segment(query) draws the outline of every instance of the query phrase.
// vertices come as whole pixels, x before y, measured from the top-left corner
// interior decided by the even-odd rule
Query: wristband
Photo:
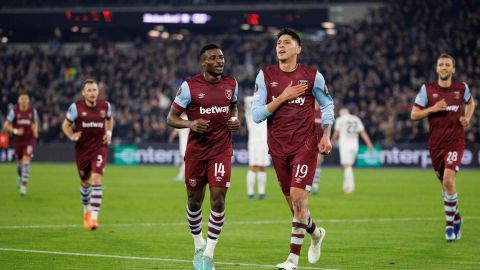
[[[106,135],[107,135],[111,137],[112,137],[112,131],[106,131]]]

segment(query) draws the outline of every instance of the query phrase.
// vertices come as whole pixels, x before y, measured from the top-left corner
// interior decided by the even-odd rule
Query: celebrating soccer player
[[[80,194],[84,208],[84,227],[89,230],[94,230],[99,227],[98,218],[103,196],[102,185],[102,177],[106,163],[108,146],[111,142],[112,133],[114,122],[112,116],[112,109],[110,103],[106,101],[98,99],[99,93],[99,89],[97,84],[93,79],[88,79],[83,82],[82,89],[83,100],[76,101],[69,108],[62,126],[63,131],[70,140],[75,142],[75,155],[78,172],[81,180]]]
[[[325,230],[316,226],[307,207],[308,203],[308,193],[311,189],[319,150],[323,154],[329,154],[332,148],[330,140],[331,127],[334,120],[333,107],[333,101],[327,90],[324,78],[316,69],[297,63],[297,58],[301,51],[301,41],[297,33],[290,29],[283,29],[277,36],[276,53],[280,63],[262,69],[257,75],[252,112],[254,121],[258,123],[267,119],[268,133],[268,144],[274,167],[282,190],[293,214],[290,248],[290,253],[286,261],[276,266],[280,269],[289,270],[297,269],[300,252],[306,231],[311,235],[311,243],[308,253],[308,261],[313,264],[319,260],[321,243],[325,235]],[[315,129],[314,112],[314,104],[315,98],[321,106],[323,134],[320,140]]]
[[[17,172],[18,176],[17,183],[17,188],[19,188],[20,195],[27,195],[27,185],[30,174],[30,163],[32,158],[35,145],[35,141],[38,137],[38,120],[39,118],[36,110],[29,107],[29,96],[25,93],[21,93],[18,98],[18,107],[10,110],[4,123],[4,129],[14,135],[13,142],[17,167]]]
[[[231,132],[237,132],[240,124],[237,118],[237,106],[238,84],[234,77],[223,75],[225,61],[222,51],[217,45],[209,44],[202,48],[200,52],[200,63],[203,69],[203,73],[190,78],[183,82],[172,105],[167,118],[168,124],[175,128],[190,128],[185,158],[185,181],[188,199],[187,210],[187,218],[193,238],[195,247],[193,264],[195,270],[210,270],[215,269],[213,262],[214,250],[223,226],[225,214],[225,199],[227,190],[230,185],[231,167],[231,157],[233,153],[232,137]],[[202,217],[202,206],[207,183],[210,189],[210,204],[211,208],[208,225],[208,238],[206,242],[203,237],[201,225]],[[184,120],[180,116],[185,111],[189,120]]]
[[[441,54],[437,60],[436,69],[438,76],[437,82],[427,83],[422,86],[416,98],[411,113],[411,118],[414,122],[428,117],[429,127],[429,133],[428,146],[432,162],[433,168],[442,185],[444,204],[446,219],[446,227],[445,236],[447,241],[454,241],[461,239],[461,227],[463,220],[460,214],[458,204],[458,195],[456,189],[456,174],[459,170],[465,146],[464,132],[464,128],[468,127],[474,111],[475,104],[469,88],[467,84],[452,81],[453,74],[455,73],[455,61],[453,57],[447,54]]]

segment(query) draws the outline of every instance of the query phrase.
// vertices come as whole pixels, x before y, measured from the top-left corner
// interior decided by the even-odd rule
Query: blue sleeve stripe
[[[261,69],[256,78],[255,85],[255,91],[253,96],[252,113],[252,117],[255,123],[260,123],[272,115],[268,110],[266,103],[267,95],[267,90],[264,79],[264,75]]]
[[[423,84],[415,100],[415,104],[423,108],[428,104],[428,99],[426,91],[426,86]]]
[[[332,98],[329,94],[325,84],[325,80],[321,73],[317,71],[313,88],[313,94],[320,106],[322,114],[322,125],[324,126],[328,124],[331,125],[333,124],[335,119],[334,116],[334,103]]]
[[[14,121],[15,117],[14,110],[12,109],[10,109],[8,114],[7,117],[7,121],[12,122]]]
[[[185,80],[180,87],[180,93],[178,94],[177,95],[174,101],[176,104],[185,109],[191,102],[190,89],[188,84]]]

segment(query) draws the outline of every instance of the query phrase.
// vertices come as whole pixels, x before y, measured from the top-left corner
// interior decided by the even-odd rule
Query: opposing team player
[[[168,140],[169,144],[170,142],[171,144],[177,135],[179,139],[179,150],[181,163],[178,174],[175,178],[175,181],[178,182],[184,180],[185,172],[185,163],[184,159],[186,150],[187,143],[189,131],[188,127],[183,129],[174,129],[171,133]],[[182,119],[186,120],[188,119],[185,113],[184,112],[181,116]]]
[[[62,126],[63,131],[70,140],[75,142],[75,155],[78,172],[81,180],[80,194],[84,209],[84,227],[89,230],[94,230],[99,227],[98,218],[103,196],[102,181],[103,172],[106,165],[108,146],[111,142],[112,133],[114,122],[112,115],[112,108],[109,102],[98,99],[99,93],[99,89],[97,84],[93,79],[88,79],[83,82],[82,89],[83,100],[75,101],[69,108]]]
[[[324,78],[316,69],[297,63],[297,58],[301,51],[301,42],[297,33],[290,29],[283,29],[277,36],[276,53],[280,63],[262,69],[257,75],[252,113],[255,122],[259,123],[267,119],[268,133],[268,144],[273,163],[281,188],[293,214],[290,248],[290,253],[286,261],[276,266],[280,269],[291,270],[297,268],[300,253],[306,231],[311,235],[311,243],[308,254],[308,259],[311,264],[319,260],[321,243],[325,235],[325,229],[316,227],[308,208],[308,193],[311,189],[320,145],[320,153],[329,154],[331,150],[330,133],[334,119],[333,110],[333,101],[326,88]],[[319,102],[322,113],[323,136],[320,141],[315,130],[314,113],[314,103],[315,99]]]
[[[267,175],[266,169],[270,164],[270,158],[268,153],[267,136],[267,125],[265,121],[258,124],[253,121],[251,112],[253,100],[253,96],[248,96],[244,98],[245,115],[248,131],[248,142],[249,164],[249,169],[247,173],[247,195],[249,199],[254,199],[255,195],[254,189],[255,185],[255,180],[257,180],[258,186],[258,197],[260,200],[265,199]]]
[[[38,119],[39,119],[37,111],[33,108],[29,107],[30,100],[28,94],[24,93],[21,93],[18,98],[18,107],[10,110],[4,123],[4,129],[8,132],[13,134],[13,142],[15,154],[18,178],[17,181],[17,186],[19,189],[20,195],[27,195],[27,186],[30,174],[30,165],[35,145],[35,141],[38,137]]]
[[[332,143],[339,139],[340,162],[344,170],[343,192],[347,194],[353,193],[355,189],[353,169],[353,165],[355,162],[359,146],[359,135],[364,141],[370,151],[374,150],[373,145],[368,135],[360,118],[354,115],[350,114],[348,108],[341,108],[339,112],[339,116],[336,120],[334,129],[334,133],[332,137]]]
[[[432,162],[433,168],[442,185],[445,212],[446,216],[446,229],[445,235],[447,242],[461,239],[461,227],[463,220],[460,214],[458,204],[458,194],[456,188],[456,174],[459,170],[465,146],[464,128],[469,126],[474,111],[475,105],[468,84],[451,81],[455,71],[455,61],[453,57],[447,54],[441,54],[437,60],[436,69],[438,76],[437,82],[427,83],[422,86],[416,98],[411,113],[411,119],[415,121],[428,118],[429,126],[429,131],[428,146]]]
[[[237,131],[240,124],[237,118],[237,106],[238,84],[234,77],[223,75],[225,61],[222,51],[217,45],[209,44],[202,48],[200,52],[200,63],[203,69],[203,73],[190,78],[183,82],[171,107],[167,121],[170,126],[176,128],[189,128],[190,130],[185,157],[185,181],[188,199],[187,210],[187,218],[194,241],[194,269],[208,270],[215,269],[213,261],[214,250],[223,226],[225,214],[225,201],[227,190],[230,185],[231,167],[231,157],[233,153],[232,137],[231,132]],[[202,217],[202,206],[207,183],[210,189],[210,204],[211,208],[208,225],[208,238],[206,242],[203,237],[201,225]],[[180,116],[185,111],[189,120],[184,120]]]

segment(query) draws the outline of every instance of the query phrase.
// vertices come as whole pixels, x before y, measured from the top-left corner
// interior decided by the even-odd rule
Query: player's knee
[[[100,174],[94,173],[92,175],[92,183],[95,185],[99,185],[101,184],[101,180],[102,176]]]
[[[189,197],[188,204],[188,208],[189,210],[194,212],[200,210],[201,208],[201,201],[196,199],[190,199]]]
[[[221,196],[217,196],[219,197],[211,198],[211,209],[217,212],[220,212],[224,210],[225,201],[223,197]]]

